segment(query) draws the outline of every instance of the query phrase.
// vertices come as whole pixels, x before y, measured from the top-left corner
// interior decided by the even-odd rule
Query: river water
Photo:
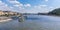
[[[25,18],[24,22],[18,22],[18,20],[14,20],[6,22],[1,22],[0,25],[0,30],[60,30],[60,17],[55,16],[51,16],[39,15],[27,15],[27,18]]]

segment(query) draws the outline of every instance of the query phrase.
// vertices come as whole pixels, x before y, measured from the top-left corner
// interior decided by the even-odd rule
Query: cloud
[[[1,1],[0,2],[0,10],[12,10],[8,7],[9,6]]]
[[[33,7],[31,5],[32,4],[24,4],[24,5],[21,3],[19,2],[18,4],[18,1],[13,1],[11,2],[10,0],[10,2],[13,6],[14,7],[10,7],[4,3],[2,2],[1,4],[5,7],[1,7],[2,9],[6,10],[17,11],[23,13],[33,13],[44,12],[45,13],[49,11],[49,8],[47,8],[47,5],[39,5],[33,6]],[[30,8],[28,9],[27,7],[32,7],[30,10]],[[14,4],[14,2],[15,2],[15,3]],[[17,7],[17,8],[16,9],[16,7]],[[6,9],[4,9],[4,8],[5,8]]]
[[[1,1],[0,2],[0,10],[7,11],[18,11],[14,9],[15,8],[11,6],[7,6],[9,5]]]
[[[9,0],[9,3],[12,4],[13,7],[14,8],[10,7],[11,8],[15,10],[16,9],[17,11],[19,11],[19,12],[26,12],[26,7],[28,9],[29,7],[31,7],[31,4],[23,4],[16,0],[13,0],[13,1]],[[27,7],[28,7],[28,8]]]
[[[43,13],[47,13],[49,10],[49,8],[47,8],[47,5],[41,5],[34,7],[33,11],[34,10],[38,12],[36,13],[40,12]]]
[[[24,5],[22,4],[16,0],[9,0],[9,3],[13,5],[14,6],[18,7],[19,5],[19,7]]]
[[[9,3],[12,4],[13,8],[12,9],[19,11],[23,9],[24,9],[23,6],[23,4],[16,0],[8,0]]]
[[[49,7],[46,5],[37,5],[32,8],[33,9],[25,10],[28,14],[29,12],[32,13],[39,13],[37,12],[44,13],[49,13],[47,12],[52,11],[53,7]]]
[[[23,6],[27,7],[31,7],[31,5],[30,4],[26,4]]]
[[[19,7],[23,7],[23,4],[16,4],[12,6]]]
[[[21,3],[15,0],[9,0],[7,1],[13,4],[18,4]]]
[[[19,12],[24,13],[36,13],[40,12],[43,13],[47,13],[47,12],[52,10],[54,7],[48,7],[48,5],[43,4],[45,5],[36,5],[32,6],[32,5],[28,3],[29,4],[23,4],[16,0],[6,0],[10,3],[9,4],[3,3],[4,2],[0,1],[0,10],[6,10]],[[7,6],[11,4],[13,6]],[[46,0],[46,1],[47,1],[48,0]]]
[[[49,0],[44,0],[47,2]]]

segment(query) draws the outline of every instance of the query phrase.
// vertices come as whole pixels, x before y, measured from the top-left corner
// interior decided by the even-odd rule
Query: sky
[[[13,11],[23,13],[49,13],[47,12],[54,10],[52,9],[60,8],[60,0],[0,0],[0,10],[7,11]]]

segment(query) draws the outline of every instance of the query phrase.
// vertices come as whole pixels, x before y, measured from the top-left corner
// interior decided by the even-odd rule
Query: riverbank
[[[0,22],[4,22],[12,20],[12,18],[8,17],[0,17]]]
[[[60,17],[60,15],[57,15],[45,14],[45,16],[49,16]],[[40,15],[42,15],[41,13]]]

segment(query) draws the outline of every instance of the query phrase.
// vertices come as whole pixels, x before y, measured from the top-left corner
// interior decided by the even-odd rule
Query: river
[[[41,15],[27,15],[27,18],[25,18],[24,22],[18,22],[18,20],[14,20],[6,22],[1,22],[0,25],[0,30],[60,30],[60,17],[55,16],[51,16]]]

